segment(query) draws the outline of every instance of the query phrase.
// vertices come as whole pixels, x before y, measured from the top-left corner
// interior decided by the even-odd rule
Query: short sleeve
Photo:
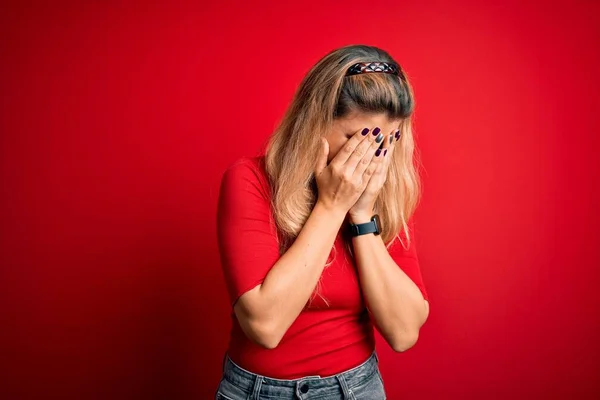
[[[217,217],[217,236],[222,269],[232,307],[240,296],[263,282],[267,274],[279,257],[278,245],[275,228],[271,221],[270,198],[267,181],[259,162],[260,158],[251,158],[247,157],[239,160],[227,168],[222,177],[219,194]]]
[[[403,271],[417,286],[421,292],[425,300],[429,300],[427,292],[423,281],[416,249],[415,244],[414,223],[411,219],[408,224],[410,236],[410,244],[408,248],[405,248],[398,238],[395,238],[392,245],[388,249],[390,256]],[[400,234],[405,246],[407,243],[406,237],[403,231]]]

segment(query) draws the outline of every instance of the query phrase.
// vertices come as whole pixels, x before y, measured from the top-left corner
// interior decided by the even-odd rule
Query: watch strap
[[[351,236],[354,237],[366,234],[373,233],[376,235],[380,234],[380,227],[377,222],[379,221],[378,215],[374,215],[369,222],[360,224],[349,224],[349,231]]]

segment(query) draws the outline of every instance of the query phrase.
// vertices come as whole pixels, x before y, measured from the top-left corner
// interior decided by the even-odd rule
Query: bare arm
[[[429,304],[424,298],[419,288],[395,261],[388,251],[381,237],[373,234],[367,234],[352,238],[353,247],[361,286],[367,307],[378,330],[395,351],[405,351],[414,345],[417,341],[420,329],[428,317],[429,311]],[[395,143],[398,139],[399,130],[395,133],[396,141],[390,135],[390,140],[385,140],[383,148],[391,154],[372,176],[361,197],[349,211],[350,221],[355,224],[367,223],[375,212],[375,203],[381,189],[387,179],[389,165],[395,149]]]
[[[361,285],[367,306],[379,331],[393,349],[398,352],[405,351],[414,345],[418,338],[420,328],[426,321],[429,311],[429,306],[418,287],[394,261],[388,252],[380,236],[369,234],[353,238],[353,246]],[[369,218],[363,218],[359,223],[368,222]]]
[[[285,333],[301,312],[315,288],[331,250],[340,227],[346,214],[335,210],[330,210],[321,204],[317,203],[307,221],[296,240],[275,264],[267,275],[263,283],[242,295],[235,305],[234,310],[242,328],[248,337],[266,348],[275,348]]]

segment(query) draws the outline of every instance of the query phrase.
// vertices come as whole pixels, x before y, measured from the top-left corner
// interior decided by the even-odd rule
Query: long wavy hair
[[[264,165],[271,188],[272,214],[277,230],[280,254],[284,253],[294,241],[307,220],[316,202],[318,193],[314,172],[316,161],[320,154],[321,138],[329,132],[336,118],[342,118],[354,111],[370,113],[386,113],[389,119],[401,119],[400,129],[401,133],[391,160],[386,181],[376,201],[375,210],[382,222],[382,238],[388,249],[397,238],[406,249],[410,244],[410,235],[408,223],[416,208],[420,197],[420,182],[417,168],[420,162],[412,131],[411,122],[415,104],[412,89],[405,71],[397,75],[382,73],[371,73],[345,76],[349,67],[358,62],[387,62],[399,64],[385,51],[376,47],[363,45],[352,45],[337,49],[326,55],[314,65],[301,82],[286,113],[266,144]],[[351,241],[346,237],[345,246],[349,255],[353,257]],[[314,295],[319,295],[320,281]],[[335,256],[335,245],[334,256],[326,265],[331,265]],[[401,235],[406,238],[406,244],[402,240]]]

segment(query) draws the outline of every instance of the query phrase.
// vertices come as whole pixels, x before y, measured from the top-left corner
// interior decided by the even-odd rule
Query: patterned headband
[[[365,63],[357,63],[351,66],[347,71],[346,76],[350,76],[365,73],[373,73],[378,72],[391,74],[396,75],[400,75],[400,68],[397,64],[384,62],[367,62]]]

